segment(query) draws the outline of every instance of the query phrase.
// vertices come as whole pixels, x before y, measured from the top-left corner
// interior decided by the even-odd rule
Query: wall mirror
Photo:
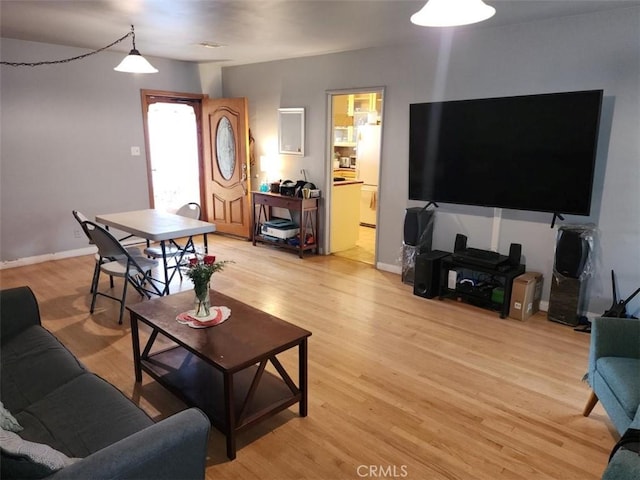
[[[282,154],[304,156],[304,139],[305,123],[304,108],[280,108],[278,111],[278,137],[279,153]]]

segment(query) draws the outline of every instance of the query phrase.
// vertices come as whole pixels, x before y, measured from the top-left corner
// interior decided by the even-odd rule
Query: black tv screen
[[[589,215],[603,90],[584,91],[509,97],[410,104],[409,198],[415,200],[581,215]]]

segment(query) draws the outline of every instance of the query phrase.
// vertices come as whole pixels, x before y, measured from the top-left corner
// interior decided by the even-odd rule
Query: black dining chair
[[[102,258],[99,253],[95,253],[95,265],[90,289],[90,293],[93,293],[95,289],[99,272],[100,265],[105,262],[114,260],[114,258]],[[90,220],[82,213],[73,209],[72,214],[81,227],[90,244],[94,244],[89,234],[87,226],[83,223]],[[142,256],[142,253],[140,249],[136,247],[129,246],[124,248],[133,256]],[[113,289],[113,280],[110,276],[110,284]]]
[[[124,311],[128,284],[132,285],[140,295],[149,298],[153,294],[161,296],[163,292],[158,286],[159,281],[151,277],[152,269],[158,266],[158,261],[141,256],[132,256],[120,242],[105,228],[91,221],[83,222],[93,243],[98,247],[99,255],[104,259],[114,259],[100,263],[93,293],[90,313],[94,312],[97,296],[101,295],[120,302],[119,324],[121,324]],[[104,272],[111,277],[119,277],[124,279],[122,294],[120,298],[98,290],[100,272]]]

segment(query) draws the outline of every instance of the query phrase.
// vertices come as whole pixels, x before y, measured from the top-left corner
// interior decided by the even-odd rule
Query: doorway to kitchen
[[[375,265],[377,256],[378,193],[381,158],[382,121],[384,89],[380,87],[332,91],[328,92],[329,131],[328,146],[328,164],[330,192],[327,205],[328,227],[325,242],[328,247],[328,253],[370,264]]]

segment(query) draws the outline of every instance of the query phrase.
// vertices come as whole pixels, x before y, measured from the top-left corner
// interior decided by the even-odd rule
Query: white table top
[[[194,219],[153,209],[144,210],[132,211],[119,213],[96,215],[96,221],[103,224],[135,235],[139,237],[154,241],[161,241],[216,232],[215,224]]]

